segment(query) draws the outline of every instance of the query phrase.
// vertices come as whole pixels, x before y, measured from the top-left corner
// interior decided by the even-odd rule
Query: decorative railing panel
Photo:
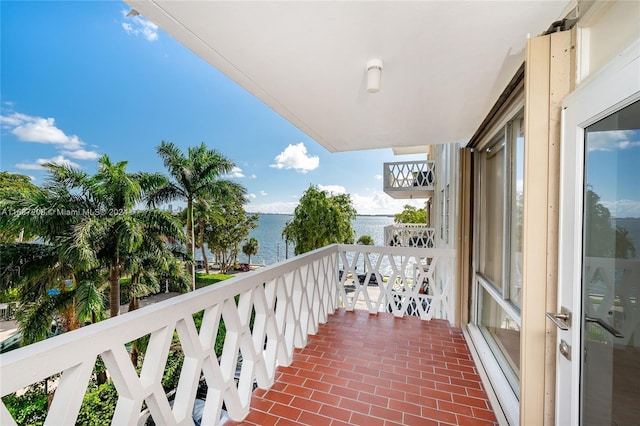
[[[340,305],[348,310],[365,309],[372,313],[385,311],[390,312],[399,317],[406,315],[418,316],[425,320],[433,318],[451,319],[450,315],[452,299],[451,292],[455,284],[455,251],[447,249],[423,249],[399,247],[376,247],[357,245],[353,246],[340,246],[338,262],[340,268],[339,277]]]
[[[453,251],[385,247],[333,245],[278,264],[247,273],[225,282],[154,304],[132,312],[0,355],[0,397],[23,390],[31,385],[55,376],[55,392],[44,424],[75,424],[98,357],[102,360],[118,394],[118,398],[111,424],[137,424],[146,410],[157,424],[193,424],[192,411],[197,398],[204,404],[202,424],[218,424],[224,408],[232,419],[241,420],[248,414],[251,394],[255,386],[266,389],[274,383],[276,367],[291,364],[294,348],[306,346],[308,334],[317,333],[319,323],[325,323],[336,308],[358,309],[361,302],[370,312],[389,311],[396,315],[417,315],[424,319],[436,317],[447,318],[450,291],[453,286]],[[183,353],[184,359],[176,388],[170,392],[163,388],[162,380],[170,350],[177,345]],[[133,367],[127,345],[145,336],[149,338],[140,371]],[[215,355],[215,342],[223,321],[226,333],[221,356]],[[3,401],[0,405],[0,425],[16,425]],[[201,313],[203,321],[198,329],[193,315]],[[362,272],[362,281],[352,278]]]
[[[435,161],[406,161],[404,162],[396,162],[384,163],[383,168],[383,178],[384,192],[393,197],[398,199],[419,198],[425,198],[431,194],[435,188]]]
[[[435,246],[436,229],[430,228],[425,224],[395,224],[384,227],[384,244],[387,246],[412,247],[427,248],[434,248]]]

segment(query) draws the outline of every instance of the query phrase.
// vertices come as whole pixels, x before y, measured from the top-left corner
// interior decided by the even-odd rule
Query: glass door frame
[[[582,270],[585,134],[587,127],[640,99],[640,40],[639,39],[602,69],[587,79],[563,101],[562,128],[558,276],[558,313],[562,306],[572,312],[572,322],[568,330],[558,330],[557,337],[558,347],[563,343],[569,346],[569,359],[557,351],[556,358],[556,403],[555,424],[580,424],[580,412],[581,370],[583,357],[582,342]]]
[[[516,121],[520,122],[518,129],[523,128],[524,112],[524,90],[519,90],[501,118],[474,151],[472,162],[473,166],[473,240],[469,319],[467,330],[487,374],[506,420],[510,424],[518,424],[519,412],[519,375],[512,372],[508,367],[509,362],[505,355],[501,353],[500,348],[487,334],[481,325],[480,304],[483,294],[521,329],[521,314],[520,307],[512,303],[509,291],[510,271],[510,254],[511,204],[511,193],[513,189],[512,176],[515,158],[512,154],[516,143],[513,125]],[[483,163],[480,157],[487,154],[492,157],[500,153],[504,154],[502,183],[504,194],[500,205],[495,205],[503,211],[502,224],[502,242],[500,272],[496,277],[500,283],[495,283],[482,273],[481,239],[482,235],[481,228],[487,219],[481,211],[486,210],[481,206],[486,200],[482,199],[483,187],[485,185]]]

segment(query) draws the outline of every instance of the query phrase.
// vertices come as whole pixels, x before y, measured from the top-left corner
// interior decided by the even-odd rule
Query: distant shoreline
[[[395,217],[395,214],[356,214],[356,217],[388,217],[392,218]],[[246,212],[249,214],[269,215],[278,216],[293,216],[293,213],[275,213],[253,212]]]

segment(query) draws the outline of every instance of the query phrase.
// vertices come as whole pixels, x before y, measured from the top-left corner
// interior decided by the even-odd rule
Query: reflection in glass
[[[493,299],[483,286],[479,286],[479,321],[480,329],[488,343],[493,353],[504,372],[514,392],[518,395],[520,348],[520,330],[518,325],[500,306],[494,298]]]
[[[511,219],[510,226],[511,230],[510,235],[510,243],[509,298],[515,306],[520,307],[521,303],[522,273],[522,264],[523,258],[522,254],[523,216],[524,188],[524,144],[523,119],[513,120],[510,143],[512,167],[511,174],[511,204],[510,209]]]
[[[480,164],[482,185],[480,198],[482,219],[480,224],[479,247],[480,260],[479,271],[495,285],[501,288],[503,280],[502,280],[504,249],[504,210],[505,188],[505,151],[501,135],[497,143],[481,154]]]
[[[587,425],[637,425],[640,418],[640,275],[640,151],[640,102],[636,102],[587,128],[585,134],[584,230],[583,241],[583,344],[585,352],[582,368],[582,424]]]

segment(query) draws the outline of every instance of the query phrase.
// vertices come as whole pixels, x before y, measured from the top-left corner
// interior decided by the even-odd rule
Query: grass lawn
[[[214,274],[196,273],[196,289],[199,289],[234,277],[234,275],[224,274]]]

